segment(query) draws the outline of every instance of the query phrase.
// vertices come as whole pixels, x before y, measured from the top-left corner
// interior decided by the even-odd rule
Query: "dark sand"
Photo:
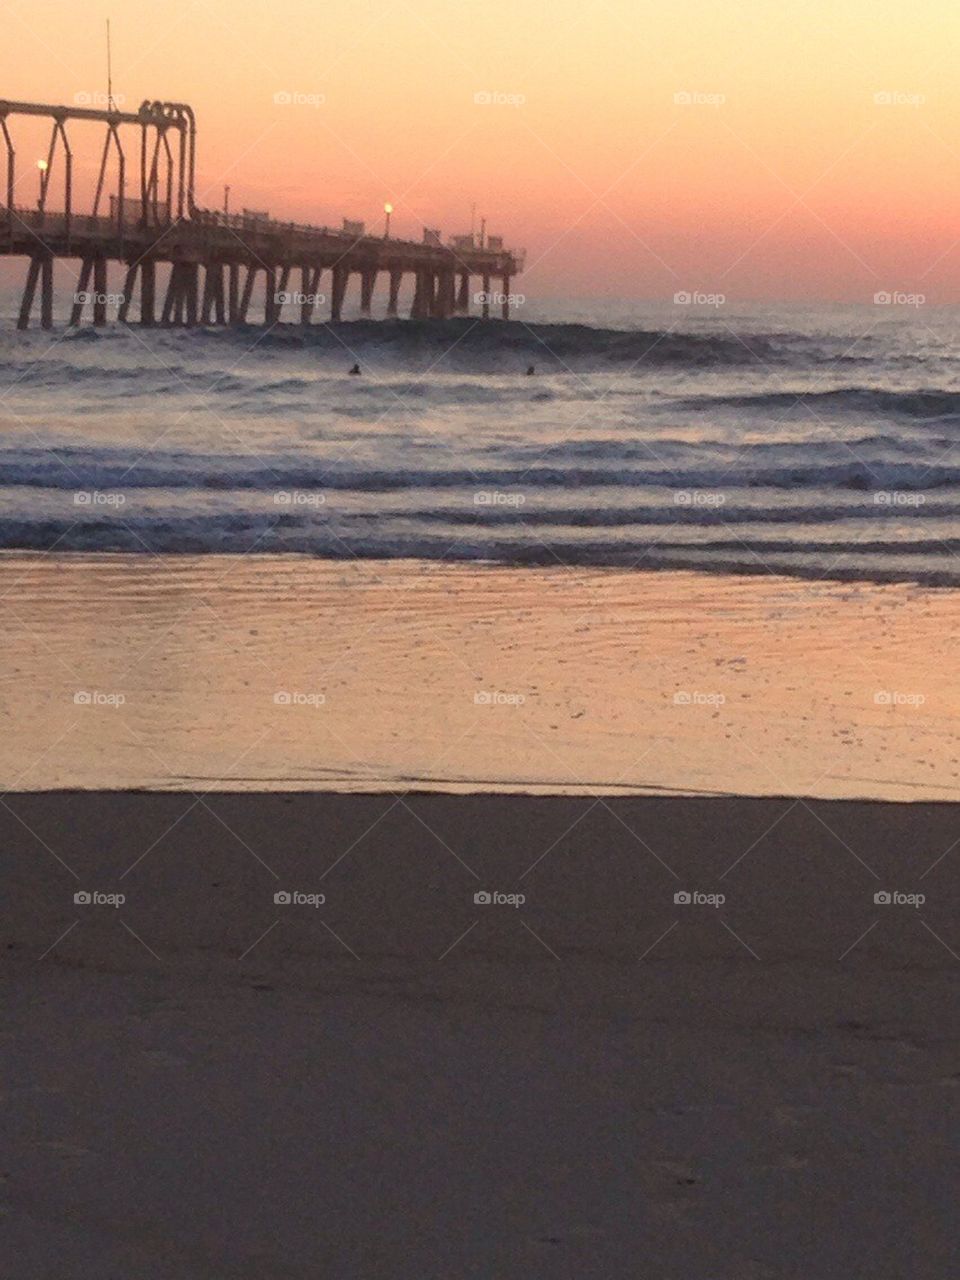
[[[4,871],[2,1275],[13,1280],[457,1280],[508,1280],[757,1280],[941,1280],[954,1273],[958,1086],[957,1005],[960,812],[954,807],[794,800],[298,794],[9,794],[0,810]],[[877,890],[926,894],[923,907],[874,904]],[[127,894],[123,906],[73,904],[76,890]],[[323,907],[273,903],[279,889],[327,895]],[[527,895],[523,906],[473,904],[479,889]],[[726,894],[723,906],[674,904],[676,890]]]

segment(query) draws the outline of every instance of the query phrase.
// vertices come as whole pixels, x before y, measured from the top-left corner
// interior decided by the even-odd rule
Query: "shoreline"
[[[368,799],[383,797],[406,798],[447,796],[458,799],[481,797],[513,799],[637,799],[732,801],[751,800],[794,802],[833,802],[851,806],[918,806],[944,808],[956,806],[959,802],[952,797],[937,798],[928,796],[888,798],[853,794],[840,797],[798,793],[747,793],[656,788],[643,789],[636,786],[551,787],[534,784],[439,780],[432,786],[420,779],[408,787],[390,781],[378,786],[367,784],[331,783],[311,788],[304,787],[302,780],[271,781],[270,789],[262,789],[263,780],[245,779],[242,785],[219,786],[205,791],[203,779],[186,779],[163,786],[44,788],[5,791],[4,795],[10,797],[44,796],[62,798],[103,795],[141,797],[173,795],[228,796],[268,796],[301,797],[323,795]]]
[[[394,567],[411,572],[418,569],[450,567],[468,572],[560,574],[565,573],[655,576],[691,575],[711,578],[751,580],[766,577],[781,581],[820,585],[826,588],[864,588],[901,587],[933,592],[947,592],[960,590],[960,570],[954,576],[939,569],[923,574],[913,570],[875,570],[868,576],[858,571],[797,566],[772,568],[753,559],[712,564],[708,561],[685,563],[678,559],[643,557],[647,563],[638,563],[635,550],[607,560],[577,559],[575,547],[564,548],[567,559],[559,564],[557,555],[548,548],[541,555],[512,560],[490,558],[450,559],[442,552],[435,556],[424,553],[383,557],[379,552],[349,549],[338,556],[331,548],[321,555],[306,549],[243,549],[226,551],[174,549],[146,550],[139,540],[125,548],[55,548],[14,546],[0,547],[0,562],[53,557],[83,560],[140,560],[145,555],[164,560],[193,562],[199,560],[243,560],[251,556],[280,562],[289,561],[312,565]]]
[[[293,556],[147,557],[54,555],[0,558],[0,591],[7,676],[0,691],[0,782],[9,790],[250,790],[615,795],[758,795],[915,801],[960,799],[960,675],[955,674],[950,639],[960,621],[960,593],[912,586],[805,584],[792,578],[555,569],[516,571],[449,563],[331,562]]]

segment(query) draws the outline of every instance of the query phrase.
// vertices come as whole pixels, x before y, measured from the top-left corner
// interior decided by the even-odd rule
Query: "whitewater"
[[[186,332],[132,327],[16,333],[6,321],[0,334],[0,548],[147,553],[295,553],[335,559],[387,558],[789,574],[810,578],[960,582],[960,352],[956,310],[883,305],[802,307],[560,303],[527,308],[512,321],[370,322]]]

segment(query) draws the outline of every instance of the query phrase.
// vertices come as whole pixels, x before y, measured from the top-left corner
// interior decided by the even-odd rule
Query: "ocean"
[[[331,559],[406,559],[776,574],[814,578],[954,584],[960,581],[960,345],[957,310],[890,303],[856,307],[549,302],[530,300],[507,322],[354,321],[302,331],[292,320],[273,329],[181,331],[121,328],[16,332],[8,318],[0,331],[0,548],[133,553],[295,553]]]

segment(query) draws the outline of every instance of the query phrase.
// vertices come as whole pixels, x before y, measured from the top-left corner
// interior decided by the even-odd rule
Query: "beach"
[[[960,908],[960,241],[956,231],[957,7],[609,3],[493,4],[462,12],[440,2],[85,4],[10,0],[0,103],[6,169],[0,220],[0,1280],[948,1280],[957,1272]]]
[[[958,701],[947,652],[957,602],[948,589],[699,574],[505,570],[400,562],[339,564],[300,557],[3,556],[4,599],[3,796],[6,1113],[10,1170],[2,1185],[10,1247],[25,1277],[159,1280],[555,1276],[941,1277],[950,1269],[953,1189],[945,1173],[956,1106],[957,827],[952,759]]]
[[[730,798],[280,794],[103,793],[8,795],[0,815],[6,866],[4,1051],[8,1165],[3,1190],[7,1237],[25,1277],[207,1280],[211,1277],[630,1276],[942,1278],[950,1269],[954,1196],[948,1172],[957,1101],[955,808],[948,806]],[[74,904],[76,891],[126,898]]]

